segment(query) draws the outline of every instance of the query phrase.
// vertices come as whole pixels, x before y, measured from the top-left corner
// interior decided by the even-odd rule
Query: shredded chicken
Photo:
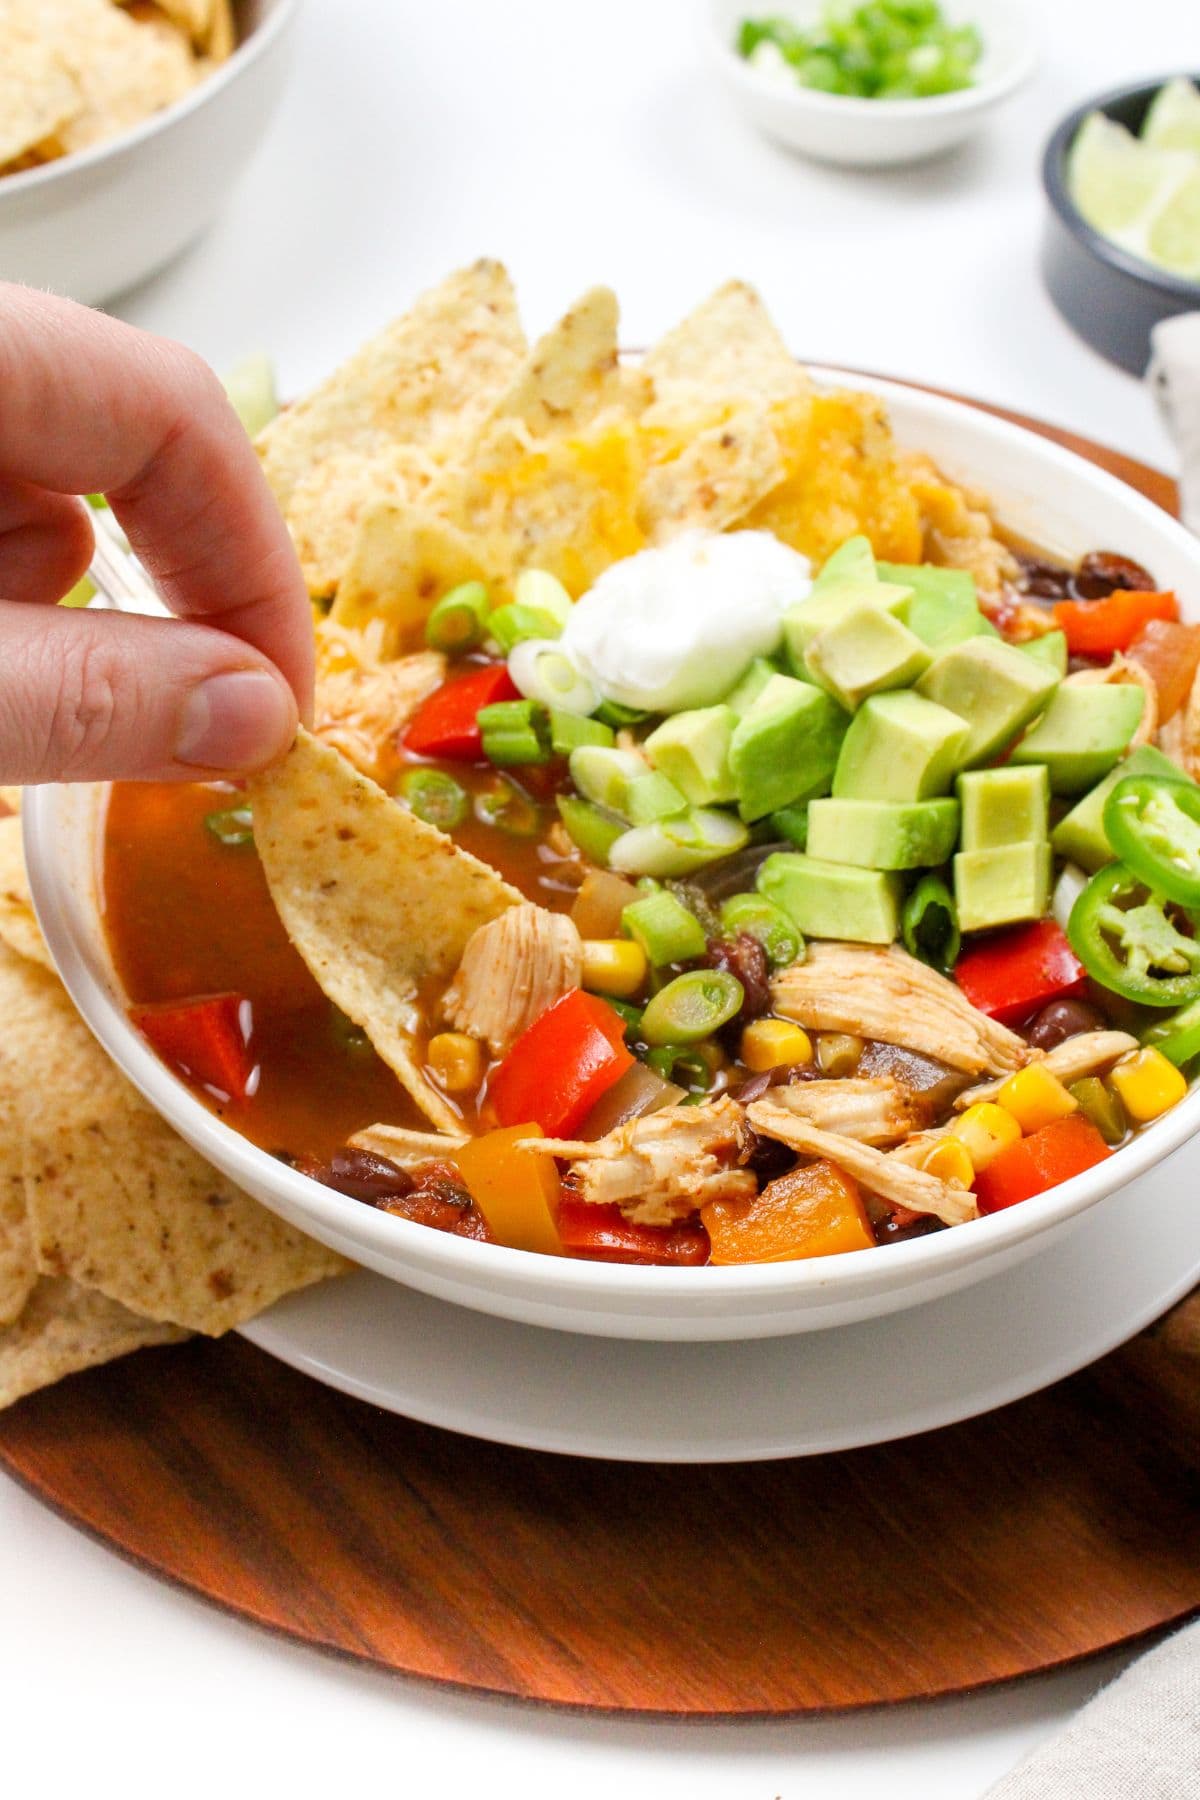
[[[757,1133],[776,1139],[799,1153],[827,1159],[872,1192],[914,1211],[934,1215],[948,1225],[960,1224],[977,1216],[976,1202],[971,1190],[943,1180],[866,1144],[822,1130],[796,1115],[774,1094],[749,1106],[746,1120]]]
[[[1104,668],[1080,670],[1066,677],[1063,686],[1120,685],[1135,685],[1141,688],[1145,697],[1145,703],[1137,731],[1130,741],[1130,748],[1154,742],[1159,726],[1159,699],[1157,685],[1149,672],[1138,663],[1118,652]]]
[[[1010,1072],[1029,1060],[1030,1050],[1021,1038],[974,1008],[956,986],[894,944],[886,949],[833,941],[812,942],[806,960],[779,973],[771,983],[773,1011],[810,1029],[848,1033],[899,1045],[970,1074]]]
[[[579,933],[571,920],[528,902],[508,908],[497,918],[479,927],[468,941],[457,972],[443,999],[444,1013],[456,1028],[486,1041],[495,1055],[503,1055],[515,1040],[535,1019],[582,981],[582,948]]]
[[[1157,741],[1164,753],[1192,778],[1200,779],[1200,669],[1198,669],[1186,702],[1162,727]]]
[[[1037,1060],[1063,1083],[1068,1085],[1106,1067],[1128,1052],[1137,1048],[1137,1040],[1128,1033],[1117,1030],[1099,1030],[1077,1034],[1046,1052],[1031,1051],[1031,1059]],[[960,1110],[975,1104],[993,1099],[1003,1084],[1002,1078],[969,1088],[956,1099],[955,1106]]]
[[[949,1133],[952,1126],[948,1124],[917,1132],[888,1153],[891,1161],[921,1168],[927,1155],[941,1139]]]
[[[324,675],[317,683],[314,734],[338,749],[362,773],[377,780],[383,771],[398,732],[408,723],[419,704],[444,681],[445,659],[436,652],[423,652],[372,668],[350,668]]]
[[[882,1145],[899,1142],[918,1124],[922,1111],[919,1100],[892,1077],[849,1078],[798,1082],[771,1090],[771,1099],[790,1112],[825,1131],[837,1133],[867,1144]]]
[[[668,1107],[624,1124],[596,1141],[541,1139],[525,1140],[525,1147],[571,1161],[566,1187],[580,1199],[596,1204],[617,1204],[630,1221],[663,1226],[692,1214],[713,1200],[751,1198],[758,1190],[754,1173],[734,1165],[741,1146],[741,1108],[724,1096],[709,1105]]]
[[[357,1133],[349,1139],[350,1147],[360,1149],[387,1159],[402,1168],[411,1168],[433,1160],[439,1160],[469,1141],[466,1134],[437,1133],[376,1123]]]

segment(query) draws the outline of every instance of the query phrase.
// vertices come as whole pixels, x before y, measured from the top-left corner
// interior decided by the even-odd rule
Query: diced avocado
[[[764,688],[733,734],[729,758],[742,818],[750,822],[828,789],[846,726],[846,715],[822,689],[778,674]]]
[[[1091,874],[1115,858],[1103,829],[1103,809],[1109,794],[1118,781],[1128,776],[1144,775],[1179,781],[1188,779],[1180,768],[1153,746],[1141,745],[1129,752],[1100,783],[1091,789],[1062,819],[1051,834],[1052,847],[1058,855],[1075,862]]]
[[[864,800],[818,798],[808,805],[808,851],[811,857],[881,870],[899,870],[935,866],[946,861],[954,850],[958,833],[959,805],[954,799],[939,799],[910,803],[892,803]]]
[[[725,698],[724,703],[740,718],[744,716],[773,677],[779,672],[770,660],[762,657],[754,658],[749,668],[734,688]]]
[[[967,570],[949,569],[928,565],[905,565],[880,562],[878,566],[879,578],[886,583],[906,585],[913,591],[898,614],[906,626],[932,650],[940,651],[978,635],[997,636],[996,629],[980,610],[973,576]]]
[[[836,798],[911,802],[945,795],[961,760],[961,752],[970,732],[967,725],[957,715],[909,690],[872,696],[860,707],[844,737],[831,788]]]
[[[921,641],[897,619],[880,607],[867,605],[847,613],[815,636],[807,646],[806,663],[810,676],[851,712],[871,693],[910,686],[929,664],[929,653]]]
[[[549,712],[550,746],[556,755],[568,756],[576,749],[589,746],[613,747],[615,742],[615,735],[612,729],[598,720],[551,708]]]
[[[1044,763],[1048,768],[1051,787],[1055,793],[1078,793],[1100,779],[1119,759],[1139,725],[1146,698],[1140,686],[1125,683],[1082,686],[1060,685],[1040,721],[1014,749],[1011,760],[1017,764]]]
[[[806,653],[810,640],[849,613],[868,606],[894,614],[907,602],[911,591],[908,586],[879,581],[868,538],[861,536],[848,540],[826,561],[808,597],[790,610],[784,620],[785,647],[790,666],[798,677],[807,678]]]
[[[959,852],[954,859],[954,890],[960,928],[964,931],[982,930],[1043,916],[1049,904],[1052,858],[1048,841]]]
[[[675,784],[692,804],[702,806],[735,799],[737,791],[730,765],[730,749],[737,717],[727,705],[720,704],[671,715],[645,739],[644,750],[653,767]]]
[[[675,784],[659,771],[650,771],[630,779],[625,790],[623,812],[632,825],[638,826],[684,813],[687,808],[687,798]]]
[[[957,790],[962,810],[961,849],[969,852],[1046,839],[1048,828],[1049,780],[1045,766],[1007,766],[964,773],[958,777]]]
[[[961,716],[969,725],[969,735],[961,753],[960,766],[969,767],[988,761],[1007,745],[1018,732],[1045,707],[1057,684],[1056,674],[1001,639],[976,637],[942,652],[916,684],[919,694]]]
[[[816,589],[847,581],[874,583],[877,578],[877,565],[869,538],[862,533],[844,541],[824,562],[814,584]]]
[[[1028,640],[1017,646],[1025,654],[1053,669],[1061,680],[1066,675],[1068,667],[1068,646],[1065,631],[1055,630]]]
[[[584,798],[625,816],[628,787],[632,781],[648,772],[647,763],[637,752],[610,747],[588,745],[576,749],[570,753],[569,766],[572,783]]]
[[[904,881],[898,874],[824,861],[795,852],[778,852],[767,858],[758,874],[758,891],[783,909],[806,936],[885,944],[892,942],[898,933]]]

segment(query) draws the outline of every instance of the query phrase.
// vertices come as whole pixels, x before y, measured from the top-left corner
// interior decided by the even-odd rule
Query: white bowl
[[[95,305],[141,282],[177,255],[210,224],[261,139],[280,96],[287,72],[300,0],[244,0],[236,7],[242,38],[231,58],[184,98],[108,143],[0,180],[0,278],[47,289]]]
[[[711,56],[737,104],[752,123],[777,142],[816,159],[851,166],[899,165],[923,160],[960,144],[975,131],[984,118],[1028,77],[1036,60],[1036,39],[1026,15],[1006,0],[950,0],[947,10],[953,21],[977,24],[985,43],[975,85],[962,91],[919,99],[876,100],[827,94],[757,69],[734,50],[735,33],[743,18],[779,14],[802,25],[816,21],[821,9],[818,0],[780,6],[748,0],[709,0],[705,31]]]
[[[455,1237],[378,1212],[315,1183],[254,1146],[212,1115],[156,1057],[130,1024],[106,948],[97,894],[98,847],[106,790],[94,787],[49,787],[28,793],[24,813],[25,844],[35,904],[49,947],[76,1005],[106,1050],[158,1111],[210,1162],[273,1210],[369,1268],[428,1293],[508,1319],[603,1336],[707,1341],[787,1335],[876,1317],[939,1297],[1016,1263],[1067,1230],[1093,1205],[1153,1166],[1200,1128],[1199,1090],[1098,1167],[1000,1214],[900,1245],[821,1259],[743,1268],[657,1269],[544,1257]],[[1152,503],[1109,475],[1054,444],[966,406],[888,382],[822,370],[818,380],[868,389],[886,399],[899,441],[930,453],[947,474],[978,486],[992,497],[1002,522],[1046,550],[1076,559],[1089,549],[1112,548],[1138,559],[1178,593],[1185,616],[1200,621],[1200,543]]]

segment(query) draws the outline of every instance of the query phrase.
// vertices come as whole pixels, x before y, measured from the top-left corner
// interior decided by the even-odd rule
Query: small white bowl
[[[817,20],[821,8],[818,0],[776,6],[768,0],[711,0],[705,33],[714,63],[744,115],[770,138],[812,158],[842,165],[876,167],[917,162],[955,147],[974,133],[986,115],[1026,80],[1036,62],[1036,39],[1029,21],[1018,7],[1003,0],[950,0],[948,12],[953,21],[978,26],[985,44],[975,85],[954,93],[917,99],[876,100],[826,94],[756,68],[734,49],[736,31],[743,19],[778,14],[803,25]]]
[[[0,180],[0,278],[46,289],[96,305],[142,281],[176,256],[210,224],[261,139],[283,90],[300,0],[243,0],[236,6],[241,41],[230,59],[179,101],[107,143]]]
[[[277,1213],[369,1268],[419,1290],[503,1318],[593,1335],[645,1339],[713,1341],[789,1335],[885,1315],[963,1288],[1034,1253],[1067,1230],[1092,1206],[1157,1164],[1200,1128],[1200,1088],[1099,1166],[1007,1211],[908,1243],[822,1259],[745,1267],[689,1269],[631,1267],[540,1256],[460,1238],[389,1216],[319,1185],[248,1142],[207,1110],[160,1061],[130,1024],[105,942],[97,877],[106,788],[60,786],[29,791],[24,806],[25,846],[35,904],[51,952],[73,1000],[105,1049],[156,1109],[211,1163]],[[1121,481],[1047,440],[959,403],[884,381],[822,370],[821,382],[870,390],[886,402],[900,444],[927,452],[946,473],[991,495],[999,519],[1021,537],[1071,559],[1101,547],[1124,552],[1151,569],[1164,587],[1176,588],[1185,618],[1200,623],[1200,540]]]

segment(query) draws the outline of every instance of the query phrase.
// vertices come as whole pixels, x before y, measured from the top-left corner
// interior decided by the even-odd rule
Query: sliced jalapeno
[[[1097,872],[1076,900],[1067,925],[1070,944],[1091,977],[1107,989],[1127,999],[1149,1006],[1177,1007],[1200,996],[1200,910],[1171,901],[1124,864],[1116,861]]]
[[[904,944],[908,952],[945,975],[949,975],[957,960],[961,946],[961,937],[955,901],[946,883],[935,875],[926,875],[917,884],[905,903],[902,915],[902,932]]]
[[[1200,787],[1182,776],[1177,780],[1136,774],[1117,782],[1104,804],[1103,830],[1116,855],[1151,887],[1185,906],[1200,906]]]

